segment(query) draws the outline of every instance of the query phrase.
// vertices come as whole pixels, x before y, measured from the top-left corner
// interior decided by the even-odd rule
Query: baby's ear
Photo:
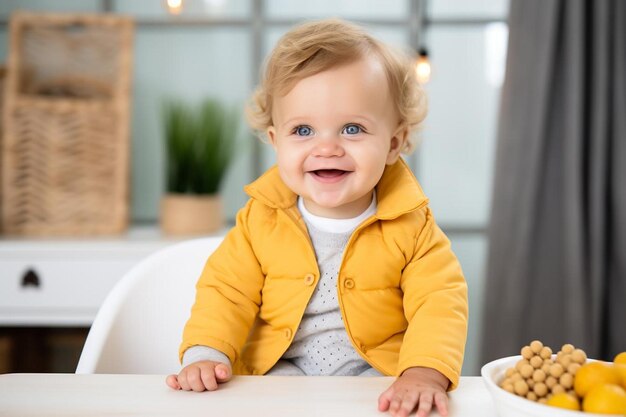
[[[401,152],[405,149],[406,143],[408,139],[408,129],[405,125],[401,125],[394,133],[391,139],[390,144],[390,148],[387,156],[386,165],[392,165],[397,161],[400,156]]]
[[[266,131],[267,137],[270,143],[275,150],[276,147],[276,131],[274,127],[275,126],[269,126]]]

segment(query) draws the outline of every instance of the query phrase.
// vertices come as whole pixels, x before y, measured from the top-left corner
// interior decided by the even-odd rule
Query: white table
[[[235,416],[249,417],[278,416],[317,417],[340,416],[378,417],[389,415],[377,411],[377,398],[394,380],[390,377],[290,377],[268,376],[238,376],[214,392],[197,393],[171,390],[164,384],[165,377],[160,375],[111,375],[39,374],[0,374],[0,416],[111,416],[115,415],[134,416]],[[480,377],[463,377],[458,389],[450,393],[450,417],[496,417],[495,407]]]

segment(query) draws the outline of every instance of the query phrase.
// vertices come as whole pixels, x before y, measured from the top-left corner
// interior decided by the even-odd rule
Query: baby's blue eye
[[[313,131],[312,130],[309,126],[299,126],[295,128],[295,133],[300,136],[307,136],[311,135]]]
[[[358,125],[354,124],[350,124],[350,125],[345,126],[343,130],[343,133],[350,135],[354,135],[362,132],[362,128]]]

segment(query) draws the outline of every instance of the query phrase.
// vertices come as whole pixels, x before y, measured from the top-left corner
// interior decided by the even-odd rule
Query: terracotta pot
[[[161,228],[163,232],[169,235],[201,235],[214,233],[222,229],[225,223],[221,196],[216,195],[165,194],[161,200]]]

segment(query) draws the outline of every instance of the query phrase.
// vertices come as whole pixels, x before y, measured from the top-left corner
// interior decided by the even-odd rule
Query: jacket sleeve
[[[226,236],[223,242],[208,259],[196,286],[196,299],[191,311],[191,315],[185,326],[183,333],[183,341],[180,347],[179,354],[181,361],[185,351],[192,346],[198,345],[210,347],[224,353],[233,364],[239,355],[258,312],[261,301],[261,292],[264,281],[264,276],[251,244],[247,220],[253,203],[249,201],[247,205],[238,212],[235,226]]]
[[[408,325],[400,352],[398,367],[398,374],[411,367],[420,366],[436,369],[449,379],[451,383],[448,389],[453,390],[458,384],[462,365],[467,332],[468,309],[467,286],[459,263],[451,248],[450,241],[436,224],[429,208],[422,210],[424,227],[416,238],[415,252],[402,273],[401,284],[403,292],[403,306]]]

